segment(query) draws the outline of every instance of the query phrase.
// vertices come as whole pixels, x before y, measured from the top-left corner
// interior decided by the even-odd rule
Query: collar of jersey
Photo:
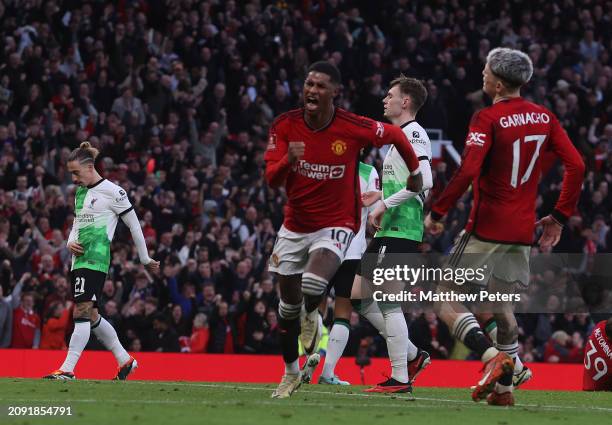
[[[100,180],[92,185],[87,186],[88,189],[91,189],[97,186],[105,180],[105,178],[101,178]]]
[[[316,132],[320,132],[325,130],[331,126],[331,125],[334,121],[336,116],[337,109],[334,105],[334,110],[331,118],[328,123],[327,123],[322,127],[318,129],[315,129],[310,126],[306,121],[304,115],[305,111],[305,108],[303,108],[302,119],[307,128],[316,133]]]
[[[416,120],[414,119],[409,121],[408,121],[400,126],[400,128],[404,128],[410,124],[414,122],[416,122]]]

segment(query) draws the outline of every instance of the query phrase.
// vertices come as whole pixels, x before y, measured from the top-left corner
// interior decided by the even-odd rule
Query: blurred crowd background
[[[112,247],[112,265],[98,306],[130,350],[229,353],[278,353],[277,328],[278,293],[275,278],[267,272],[267,262],[281,221],[285,192],[268,188],[263,179],[267,129],[275,116],[300,105],[302,83],[309,63],[328,59],[341,69],[344,84],[337,105],[382,121],[382,101],[389,81],[402,73],[425,80],[430,97],[416,119],[426,128],[437,129],[461,152],[471,113],[489,104],[482,92],[482,70],[487,52],[497,46],[510,46],[530,53],[536,73],[522,94],[554,111],[589,167],[578,210],[570,220],[555,251],[591,256],[612,250],[610,183],[612,179],[612,2],[593,0],[560,0],[504,1],[452,0],[422,1],[394,0],[212,1],[174,0],[0,0],[0,316],[0,347],[64,349],[72,329],[69,271],[70,257],[65,244],[72,223],[75,188],[65,167],[68,153],[86,139],[102,151],[97,166],[103,176],[126,188],[140,218],[148,246],[162,265],[159,275],[149,275],[139,263],[127,228],[120,223]],[[534,272],[532,285],[547,285],[551,303],[573,300],[573,304],[556,308],[569,314],[521,314],[521,354],[526,361],[581,362],[584,340],[595,322],[605,317],[610,291],[589,273],[588,264],[557,276]],[[470,353],[454,344],[447,327],[429,310],[410,314],[411,339],[435,358],[466,358]],[[422,250],[445,252],[467,220],[471,203],[469,192],[446,219],[446,232],[437,238],[426,237]],[[354,355],[364,340],[371,355],[385,355],[385,344],[372,328],[353,314],[351,338],[345,354]],[[537,213],[548,214],[558,196],[563,170],[558,164],[542,180]],[[444,187],[456,165],[445,155],[434,162],[434,196]],[[380,167],[382,155],[374,148],[363,159]],[[88,348],[102,348],[93,337]]]

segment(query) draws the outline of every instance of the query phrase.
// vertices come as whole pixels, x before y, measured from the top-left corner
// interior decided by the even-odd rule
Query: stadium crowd
[[[0,347],[64,349],[71,330],[70,259],[65,243],[72,224],[75,188],[66,169],[66,157],[81,141],[88,140],[102,151],[97,166],[102,175],[125,188],[140,217],[147,243],[162,266],[159,275],[149,275],[139,263],[128,231],[121,223],[112,246],[112,265],[98,307],[130,350],[229,353],[278,353],[277,322],[278,295],[274,277],[266,271],[276,232],[282,221],[283,191],[267,188],[263,176],[268,127],[275,116],[298,106],[307,64],[322,59],[334,62],[342,71],[343,89],[336,104],[355,112],[381,120],[387,83],[401,73],[425,80],[430,97],[417,118],[424,128],[440,128],[461,152],[470,115],[487,104],[481,89],[481,72],[487,52],[499,44],[528,51],[536,70],[524,95],[553,110],[588,163],[588,175],[577,213],[571,218],[555,251],[590,254],[611,252],[612,170],[612,5],[600,0],[551,0],[484,2],[476,0],[390,1],[311,0],[289,1],[57,0],[4,0],[0,2],[0,182]],[[598,314],[609,312],[610,290],[588,280],[588,270],[567,271],[561,276],[533,273],[533,284],[550,286],[548,303],[568,314],[521,314],[521,353],[526,361],[581,361],[583,344]],[[430,310],[411,314],[411,339],[435,358],[465,357],[469,354],[455,345],[449,331]],[[467,220],[471,201],[469,193],[447,218],[444,234],[424,239],[422,250],[445,252]],[[370,341],[372,355],[385,355],[384,341],[353,313],[351,338],[346,353],[355,355],[362,339]],[[557,165],[542,179],[539,217],[552,210],[563,172]],[[434,196],[446,183],[456,165],[445,155],[434,163]],[[375,148],[364,159],[380,167],[382,159]],[[591,284],[588,296],[580,297],[587,282]],[[88,348],[102,347],[92,338]]]

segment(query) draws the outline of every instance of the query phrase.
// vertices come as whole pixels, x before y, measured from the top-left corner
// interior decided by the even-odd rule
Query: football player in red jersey
[[[354,235],[359,228],[361,204],[358,181],[358,162],[361,148],[393,143],[412,172],[406,187],[411,191],[420,192],[423,183],[418,160],[408,140],[399,127],[378,122],[335,107],[333,101],[338,93],[341,80],[339,71],[332,63],[318,62],[310,66],[303,88],[304,107],[280,115],[271,126],[266,154],[266,180],[271,187],[285,186],[288,199],[284,209],[285,216],[283,225],[279,231],[270,261],[269,270],[278,274],[281,297],[279,308],[279,332],[286,372],[272,397],[277,398],[289,397],[301,384],[301,375],[298,362],[298,334],[307,354],[314,353],[320,339],[321,320],[317,307],[325,293],[328,283],[338,268]],[[302,315],[302,302],[306,310]]]
[[[612,317],[607,320],[602,321],[597,324],[586,343],[584,361],[583,390],[588,391],[612,391]]]
[[[426,226],[433,231],[439,228],[439,222],[471,184],[474,200],[467,226],[451,251],[450,262],[452,266],[475,269],[487,265],[488,279],[475,283],[487,285],[488,292],[513,294],[516,283],[529,284],[529,253],[535,226],[543,225],[543,233],[539,241],[541,247],[550,248],[558,243],[563,225],[576,208],[584,175],[584,163],[554,114],[542,107],[520,97],[520,88],[531,79],[533,68],[530,57],[521,51],[499,47],[489,52],[483,74],[483,91],[493,99],[493,105],[476,112],[472,117],[461,164],[447,186],[432,207],[432,211],[426,219]],[[474,402],[486,398],[490,405],[513,405],[512,382],[513,359],[518,351],[518,327],[510,303],[497,303],[493,311],[498,328],[496,347],[486,338],[473,314],[459,302],[442,302],[437,305],[439,315],[452,330],[455,336],[480,355],[485,365],[483,377],[474,388],[472,395]],[[560,197],[552,213],[536,223],[535,205],[541,169],[541,156],[546,153],[554,154],[562,160],[565,170]],[[447,293],[460,287],[445,281],[439,290]]]

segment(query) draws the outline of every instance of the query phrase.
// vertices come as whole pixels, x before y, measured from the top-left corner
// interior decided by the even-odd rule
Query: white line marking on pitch
[[[235,389],[255,391],[271,391],[271,388],[261,387],[248,387],[233,385],[196,383],[189,383],[185,382],[181,383],[136,381],[131,381],[131,383],[149,385],[165,385],[170,386],[172,385],[179,386],[215,388]],[[535,404],[523,404],[519,403],[515,406],[522,407],[528,407],[551,410],[570,410],[587,411],[592,410],[606,412],[612,412],[612,408],[592,406],[593,407],[577,406],[541,405]],[[480,405],[470,401],[423,397],[410,397],[394,396],[398,399],[407,400],[416,400],[438,402],[444,402],[453,403],[476,407]],[[344,393],[313,390],[305,390],[301,388],[298,393],[307,393],[353,397],[380,398],[385,396],[377,395],[362,394],[354,393]]]
[[[245,407],[247,404],[241,401],[223,401],[215,402],[203,400],[186,400],[182,399],[176,400],[152,400],[130,399],[104,399],[104,403],[133,404],[165,404],[169,405],[173,404],[180,405],[186,404],[211,406],[222,405]],[[336,404],[301,401],[294,398],[294,402],[285,401],[281,402],[275,401],[260,400],[254,401],[251,407],[255,407],[260,404],[283,407],[286,406],[301,407],[322,407],[332,409],[336,409],[340,406]],[[396,408],[403,409],[407,407],[407,404],[382,403],[365,405],[349,406],[351,409],[356,407],[363,408],[377,407],[386,408]],[[52,402],[58,404],[77,403],[99,403],[100,399],[66,399],[64,400],[56,400]],[[5,399],[4,401],[16,403],[51,403],[48,399],[22,399]],[[430,406],[419,405],[409,406],[411,407],[430,409]]]

